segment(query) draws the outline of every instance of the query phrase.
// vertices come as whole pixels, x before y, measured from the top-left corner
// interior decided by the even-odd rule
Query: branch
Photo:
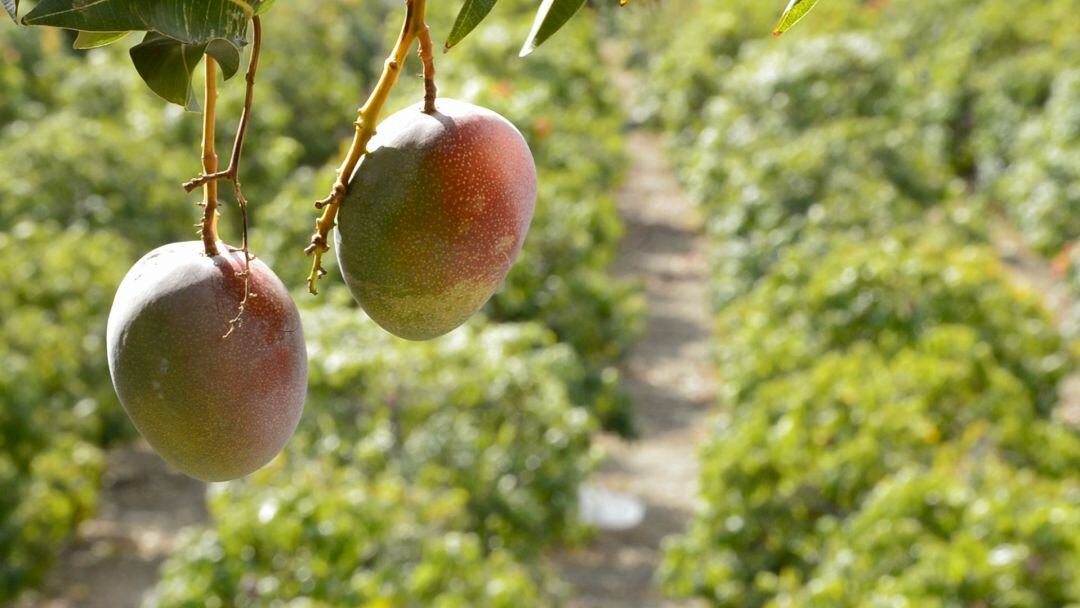
[[[425,12],[426,0],[405,0],[406,15],[397,41],[385,63],[381,75],[368,99],[360,109],[355,125],[356,129],[353,141],[339,170],[335,183],[329,196],[315,203],[316,209],[323,209],[323,214],[316,222],[315,232],[305,253],[313,257],[312,269],[308,279],[309,292],[317,294],[316,281],[326,273],[321,264],[322,255],[329,250],[328,239],[329,232],[336,224],[336,216],[347,191],[348,184],[360,160],[367,152],[367,146],[374,134],[377,121],[383,106],[397,80],[410,48],[416,36],[426,36]],[[425,67],[425,73],[431,76],[430,94],[434,95],[434,74],[433,66],[430,72]]]
[[[206,171],[201,175],[185,183],[184,188],[187,192],[191,192],[207,183],[223,179],[236,182],[243,149],[244,142],[249,124],[254,97],[254,90],[256,75],[258,68],[262,45],[262,24],[259,16],[254,16],[252,20],[253,28],[253,40],[251,54],[246,75],[246,95],[243,109],[234,141],[229,165],[226,170],[218,172]]]
[[[217,67],[215,60],[207,54],[205,61],[205,102],[202,139],[202,161],[204,172],[209,174],[217,171],[218,159],[214,146],[217,87],[216,77]],[[201,226],[201,235],[206,256],[213,257],[219,254],[217,246],[217,217],[218,191],[216,182],[210,181],[204,184],[204,211]]]

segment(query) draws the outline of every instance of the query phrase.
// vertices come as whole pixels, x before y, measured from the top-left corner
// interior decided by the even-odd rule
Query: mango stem
[[[202,162],[204,174],[216,173],[218,166],[218,159],[214,145],[217,92],[217,66],[215,60],[207,54],[205,61],[205,73],[204,108],[202,138]],[[211,180],[204,184],[203,216],[201,224],[201,235],[207,257],[213,257],[219,254],[217,246],[218,192],[217,183]]]
[[[425,20],[426,0],[405,0],[406,13],[399,37],[384,64],[382,72],[371,94],[359,110],[352,143],[337,173],[337,177],[329,196],[315,203],[315,209],[323,209],[323,214],[316,222],[315,231],[305,253],[314,257],[308,280],[309,292],[314,295],[319,294],[315,282],[326,274],[321,264],[322,255],[329,251],[328,234],[336,225],[336,217],[341,204],[348,190],[348,183],[361,159],[367,152],[367,146],[376,131],[376,125],[380,113],[393,87],[396,83],[413,42],[417,37],[426,38],[430,52],[430,38]],[[421,57],[428,56],[425,62],[425,111],[428,106],[427,97],[431,96],[430,105],[433,111],[435,94],[433,61],[421,46]]]

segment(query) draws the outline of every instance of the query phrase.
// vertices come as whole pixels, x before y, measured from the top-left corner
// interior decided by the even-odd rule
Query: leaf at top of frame
[[[532,28],[518,56],[524,57],[528,55],[565,25],[577,12],[584,4],[586,0],[543,0],[535,18]]]
[[[497,0],[466,0],[459,12],[444,46],[444,51],[448,50],[466,37],[491,11]]]
[[[214,39],[228,40],[238,47],[242,45],[249,21],[265,3],[261,0],[43,0],[21,20],[26,25],[51,26],[83,31],[106,32],[133,31],[146,31],[155,32],[189,45],[207,44]]]
[[[790,0],[790,1],[773,32],[773,36],[779,36],[791,28],[810,12],[813,7],[817,4],[818,0]]]

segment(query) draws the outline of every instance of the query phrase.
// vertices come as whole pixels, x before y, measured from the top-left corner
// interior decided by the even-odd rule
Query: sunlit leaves
[[[531,30],[519,54],[523,58],[528,55],[565,25],[584,4],[585,0],[544,0],[538,11]]]
[[[779,36],[788,30],[801,20],[817,4],[818,0],[791,0],[783,13],[779,22],[773,32],[773,36]]]
[[[457,17],[443,49],[448,50],[467,36],[490,12],[497,0],[466,0]]]

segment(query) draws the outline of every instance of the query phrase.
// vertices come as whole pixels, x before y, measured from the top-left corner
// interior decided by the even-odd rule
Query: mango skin
[[[522,248],[534,212],[537,193],[536,167],[525,139],[509,121],[491,110],[446,98],[436,101],[437,114],[423,114],[421,103],[397,112],[380,124],[366,155],[352,177],[347,196],[340,209],[335,237],[337,258],[346,285],[370,317],[386,330],[405,339],[424,340],[440,336],[459,326],[486,303],[502,283]]]
[[[265,465],[283,448],[298,424],[306,398],[307,356],[299,313],[283,284],[265,264],[256,259],[251,262],[251,290],[257,296],[249,299],[240,327],[224,339],[243,294],[243,255],[219,243],[220,256],[206,257],[200,241],[169,244],[152,251],[135,264],[121,283],[110,312],[107,331],[108,362],[117,396],[138,430],[162,458],[187,475],[206,481],[226,481],[247,475]]]

